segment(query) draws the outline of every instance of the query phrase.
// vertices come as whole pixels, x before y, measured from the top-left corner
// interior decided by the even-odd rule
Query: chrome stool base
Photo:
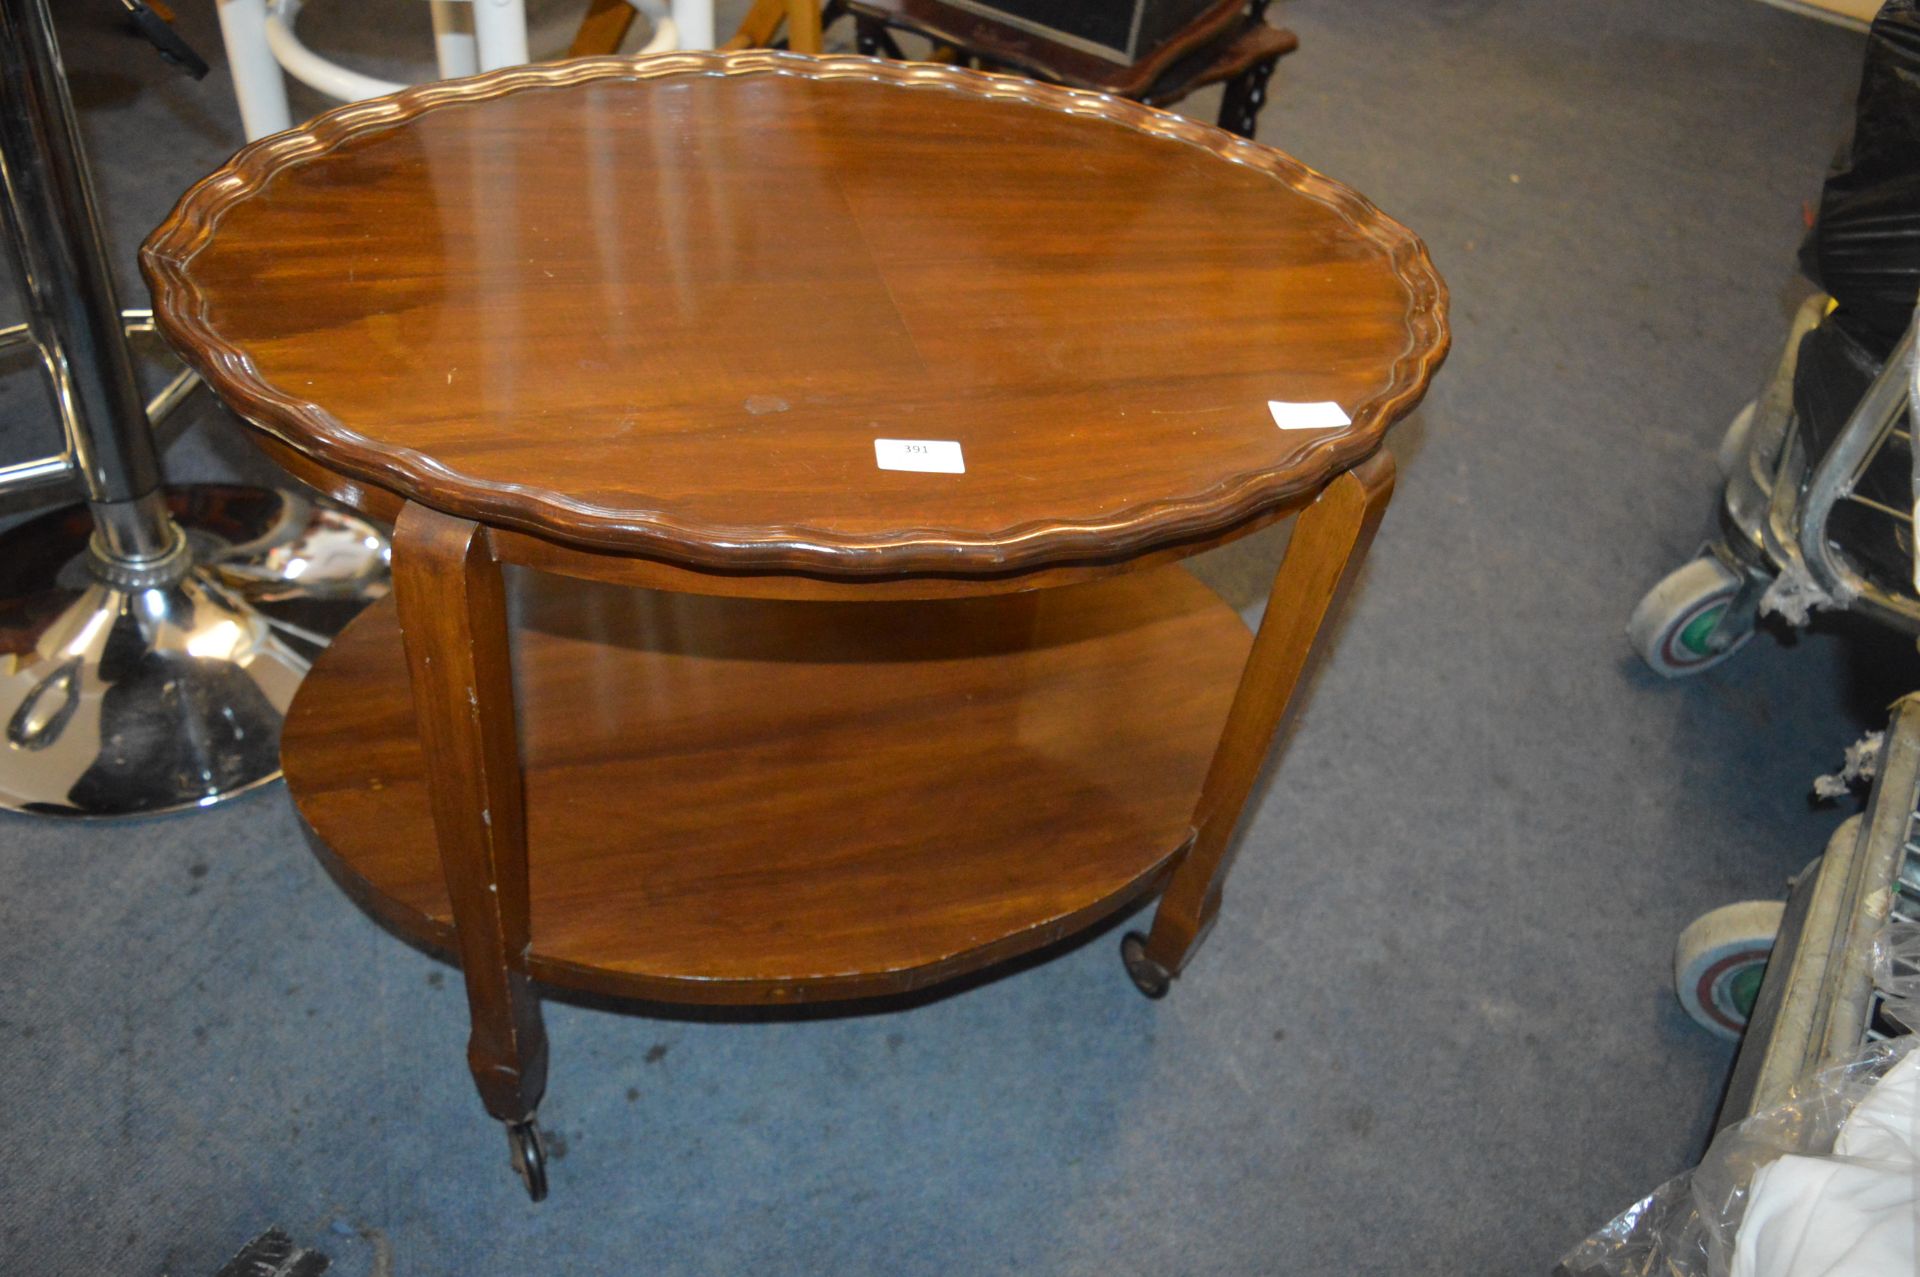
[[[0,810],[83,818],[141,816],[208,806],[278,778],[279,724],[314,656],[363,607],[386,593],[389,547],[383,533],[358,515],[299,493],[235,485],[192,485],[167,490],[167,507],[192,548],[193,567],[173,582],[139,589],[111,583],[88,550],[94,522],[88,506],[57,509],[0,535]]]

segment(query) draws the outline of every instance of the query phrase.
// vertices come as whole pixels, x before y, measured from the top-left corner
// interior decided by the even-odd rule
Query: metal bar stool
[[[313,658],[362,605],[386,592],[386,541],[372,523],[296,493],[223,484],[163,490],[151,417],[166,415],[193,390],[193,375],[181,373],[149,404],[140,400],[125,327],[152,329],[150,312],[122,312],[116,298],[80,139],[46,0],[0,0],[0,159],[7,238],[19,268],[30,313],[28,323],[0,331],[0,339],[34,345],[50,381],[67,444],[60,453],[0,469],[0,485],[16,496],[77,483],[87,502],[31,518],[0,536],[0,809],[81,817],[142,815],[209,805],[277,777],[280,719]]]

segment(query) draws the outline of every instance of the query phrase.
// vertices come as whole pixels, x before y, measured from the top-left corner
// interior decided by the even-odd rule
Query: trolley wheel
[[[1676,944],[1674,964],[1675,992],[1692,1019],[1719,1036],[1738,1040],[1747,1026],[1784,913],[1783,902],[1754,900],[1730,904],[1701,915],[1682,932]]]
[[[1148,957],[1145,951],[1146,937],[1140,932],[1129,932],[1122,938],[1121,955],[1127,973],[1141,993],[1150,999],[1157,1000],[1165,997],[1170,990],[1172,974],[1166,967]]]
[[[1739,472],[1745,463],[1757,406],[1756,402],[1749,401],[1731,420],[1718,446],[1716,456],[1717,468],[1724,479],[1731,479]]]
[[[1721,651],[1710,651],[1706,643],[1742,585],[1739,576],[1711,555],[1689,562],[1668,575],[1641,600],[1632,613],[1626,632],[1635,650],[1653,671],[1669,678],[1700,672],[1728,658],[1752,637],[1756,617],[1742,617],[1730,643]]]
[[[507,1123],[506,1127],[511,1153],[512,1170],[522,1181],[531,1200],[538,1203],[546,1198],[548,1190],[544,1141],[536,1120],[530,1118],[525,1121]]]

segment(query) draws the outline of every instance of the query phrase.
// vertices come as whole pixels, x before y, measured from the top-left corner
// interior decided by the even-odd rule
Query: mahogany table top
[[[1448,344],[1444,288],[1418,239],[1352,192],[1271,149],[1135,103],[944,67],[760,52],[596,59],[504,71],[344,107],[250,146],[189,192],[141,251],[161,328],[246,419],[327,468],[443,511],[583,546],[700,567],[823,574],[989,573],[1140,554],[1235,527],[1308,492],[1377,449],[1388,426],[1417,402]],[[960,473],[881,468],[876,439],[958,445]],[[1350,425],[1282,430],[1269,403],[1336,403]]]

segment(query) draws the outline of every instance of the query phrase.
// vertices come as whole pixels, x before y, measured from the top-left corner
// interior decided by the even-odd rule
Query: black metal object
[[[133,26],[156,50],[162,59],[197,80],[205,77],[210,69],[205,60],[174,30],[168,17],[142,0],[120,0]]]
[[[536,1203],[544,1200],[548,1194],[548,1184],[544,1138],[536,1120],[530,1117],[524,1121],[506,1124],[514,1173],[521,1179],[531,1200]]]
[[[951,5],[1122,65],[1143,61],[1215,4],[1219,0],[1112,0],[1108,3],[1088,4],[1081,0],[948,0]]]
[[[1226,84],[1217,123],[1221,128],[1250,140],[1254,138],[1260,114],[1267,98],[1268,83],[1278,60],[1269,58],[1257,63]]]
[[[1253,0],[1239,18],[1217,37],[1175,60],[1146,88],[1135,96],[1151,105],[1166,106],[1185,97],[1196,83],[1211,82],[1203,78],[1225,50],[1253,28],[1264,25],[1269,0]],[[1224,82],[1217,122],[1221,128],[1252,141],[1279,58],[1264,58]],[[854,12],[856,51],[864,56],[908,60],[886,20],[870,13]],[[1032,68],[1000,64],[951,45],[935,57],[962,66],[976,66],[983,70],[1032,75]],[[827,6],[825,20],[828,24],[847,10],[842,0]]]
[[[1126,971],[1138,990],[1149,999],[1156,1000],[1164,998],[1170,990],[1173,975],[1167,968],[1147,956],[1145,950],[1146,938],[1141,932],[1129,932],[1122,938],[1121,955]]]
[[[318,1277],[328,1269],[331,1260],[322,1253],[298,1248],[288,1234],[276,1227],[269,1230],[247,1244],[235,1257],[219,1270],[215,1277]]]

